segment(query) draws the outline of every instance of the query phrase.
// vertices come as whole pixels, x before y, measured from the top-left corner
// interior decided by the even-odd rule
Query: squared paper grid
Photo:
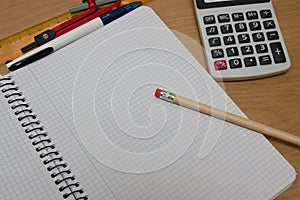
[[[131,174],[119,172],[104,166],[88,154],[77,136],[72,116],[72,91],[77,71],[91,49],[110,36],[132,28],[153,27],[165,27],[158,17],[149,9],[144,7],[137,10],[109,25],[79,40],[42,60],[35,63],[28,67],[14,73],[14,77],[21,86],[23,92],[39,117],[46,127],[58,148],[88,195],[95,198],[120,199],[181,199],[185,198],[194,199],[268,199],[273,197],[291,183],[295,177],[294,170],[270,144],[264,137],[230,124],[225,124],[224,130],[216,146],[208,156],[200,160],[196,156],[203,141],[201,130],[211,119],[205,116],[201,117],[203,123],[191,147],[179,160],[162,170],[146,174]],[[179,52],[192,62],[198,66],[203,79],[209,84],[215,93],[223,95],[221,90],[201,67],[174,38],[170,37],[158,42],[163,42],[175,51]],[[228,97],[228,111],[242,114]],[[29,72],[34,76],[29,80],[36,85],[34,91],[28,82]],[[124,139],[123,145],[131,146]],[[107,47],[113,53],[115,47]],[[101,54],[96,60],[101,63]],[[202,86],[198,84],[197,89],[201,90]],[[187,69],[187,73],[192,73]],[[216,100],[216,104],[221,103]]]
[[[38,153],[35,150],[27,136],[10,107],[1,92],[0,97],[0,107],[1,111],[0,120],[1,124],[0,131],[0,141],[1,151],[0,158],[1,162],[0,169],[0,199],[45,199],[50,197],[54,199],[61,198],[61,194],[57,190],[50,176],[39,157]]]
[[[101,180],[101,177],[96,174],[98,174],[97,169],[94,168],[87,155],[85,151],[78,151],[83,148],[78,144],[78,139],[73,136],[72,133],[66,124],[64,120],[59,114],[58,110],[54,107],[48,105],[52,105],[52,103],[44,92],[40,85],[39,81],[31,81],[36,79],[30,70],[26,70],[15,76],[18,83],[20,82],[23,87],[20,87],[24,96],[26,96],[27,101],[30,102],[30,105],[47,131],[49,136],[52,140],[60,154],[68,165],[68,167],[72,172],[75,176],[77,181],[81,183],[81,179],[82,175],[85,179],[93,179],[93,181],[88,181],[88,186],[85,188],[83,184],[79,184],[84,190],[86,194],[90,193],[96,196],[100,196],[104,199],[112,199],[113,197],[110,191]],[[31,79],[25,79],[22,77],[31,77]],[[19,79],[18,75],[21,75],[21,79]],[[55,186],[54,182],[51,183]],[[66,93],[62,93],[63,96]],[[42,163],[42,160],[39,161]],[[58,194],[59,192],[57,187]]]

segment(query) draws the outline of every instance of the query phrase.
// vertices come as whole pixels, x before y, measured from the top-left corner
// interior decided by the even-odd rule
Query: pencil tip
[[[160,98],[161,89],[159,89],[157,88],[155,92],[155,96],[158,98]]]

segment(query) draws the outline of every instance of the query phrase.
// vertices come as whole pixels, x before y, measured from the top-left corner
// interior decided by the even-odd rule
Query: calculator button
[[[215,61],[214,64],[216,70],[226,70],[227,68],[226,60],[217,60],[219,61]]]
[[[244,58],[244,62],[246,67],[250,67],[258,65],[257,64],[255,57],[246,57],[248,58]]]
[[[211,51],[211,53],[213,58],[223,58],[224,56],[224,54],[223,49],[215,49]]]
[[[236,47],[231,47],[226,49],[227,55],[229,57],[234,56],[238,56],[239,55],[238,50],[238,48]]]
[[[271,59],[269,55],[265,55],[267,56],[263,56],[259,57],[259,61],[261,65],[268,65],[272,63]]]
[[[223,37],[224,43],[225,45],[229,45],[236,44],[236,43],[235,39],[233,35],[229,35],[231,36],[225,36]]]
[[[244,20],[244,16],[242,12],[238,13],[233,13],[232,15],[233,21],[243,21]]]
[[[277,31],[273,31],[271,32],[267,32],[267,36],[268,40],[275,40],[279,39],[279,36]]]
[[[237,68],[241,68],[242,66],[241,59],[237,58],[238,59],[233,59],[229,60],[230,68],[232,69]]]
[[[207,27],[206,30],[207,35],[214,35],[218,34],[218,31],[217,26],[210,26],[212,27]]]
[[[240,34],[242,35],[238,35],[239,44],[240,43],[249,43],[250,41],[250,36],[247,34]]]
[[[286,62],[286,60],[285,56],[284,51],[280,42],[275,42],[277,43],[271,43],[270,45],[272,53],[275,63],[282,63]]]
[[[262,19],[267,18],[271,18],[272,16],[271,10],[261,10],[260,12],[261,18],[264,18]]]
[[[255,22],[250,22],[249,25],[251,31],[260,30],[261,30],[261,25],[259,21],[253,21]]]
[[[250,12],[246,12],[247,19],[250,20],[254,19],[258,19],[258,13],[255,11],[248,11]]]
[[[218,19],[219,23],[229,22],[230,20],[229,14],[220,14],[219,16],[218,14]]]
[[[245,46],[241,47],[242,54],[245,55],[253,54],[254,52],[253,47],[251,46]]]
[[[235,28],[236,32],[243,32],[247,31],[247,28],[246,23],[237,23],[239,24],[235,24]]]
[[[264,41],[265,39],[264,34],[261,32],[256,33],[252,34],[252,35],[254,42]]]
[[[260,44],[255,46],[256,48],[257,53],[267,53],[268,52],[268,48],[266,44]]]
[[[273,29],[277,26],[275,26],[275,22],[272,20],[267,20],[269,21],[264,21],[263,24],[265,29]]]
[[[216,22],[215,19],[214,15],[210,15],[208,16],[204,16],[203,18],[204,24],[214,24]]]
[[[211,38],[210,37],[209,42],[210,47],[219,46],[221,45],[221,41],[219,37],[213,37],[215,38]]]
[[[222,34],[231,33],[233,33],[233,29],[231,24],[225,24],[227,25],[223,25],[220,27],[221,29]]]

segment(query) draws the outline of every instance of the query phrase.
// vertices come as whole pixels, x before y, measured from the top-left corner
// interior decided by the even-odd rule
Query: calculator
[[[216,81],[232,81],[253,79],[276,75],[285,72],[290,68],[291,62],[289,58],[288,53],[272,4],[271,0],[194,0],[199,28],[209,73]]]

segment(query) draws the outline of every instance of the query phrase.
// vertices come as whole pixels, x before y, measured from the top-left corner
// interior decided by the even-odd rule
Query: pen
[[[88,10],[62,23],[57,26],[47,30],[35,36],[34,37],[34,42],[31,43],[21,48],[21,52],[25,53],[50,41],[78,27],[91,20],[101,16],[109,12],[120,5],[121,1],[122,0],[113,0],[116,2],[115,3],[102,9],[98,11],[97,10],[97,6],[95,0],[85,0],[88,6]],[[94,16],[93,18],[88,20],[89,21],[85,21],[85,19],[92,15]],[[72,26],[72,28],[69,27]]]
[[[134,2],[124,6],[111,11],[104,15],[96,18],[82,25],[63,35],[25,54],[6,64],[9,71],[13,71],[18,69],[33,62],[42,58],[52,53],[86,35],[105,25],[126,14],[141,6],[142,2]]]
[[[174,94],[170,92],[159,89],[156,89],[155,94],[156,97],[165,101],[176,104],[207,115],[223,120],[242,127],[264,134],[296,145],[300,146],[300,137],[281,130],[276,129],[274,128],[246,118],[224,111],[196,101],[180,96]]]
[[[82,11],[87,10],[89,7],[88,3],[85,1],[83,1],[82,4],[80,4],[69,7],[69,10],[71,14]],[[96,1],[96,6],[100,6],[111,3],[115,2],[117,0],[96,0],[95,3]]]

